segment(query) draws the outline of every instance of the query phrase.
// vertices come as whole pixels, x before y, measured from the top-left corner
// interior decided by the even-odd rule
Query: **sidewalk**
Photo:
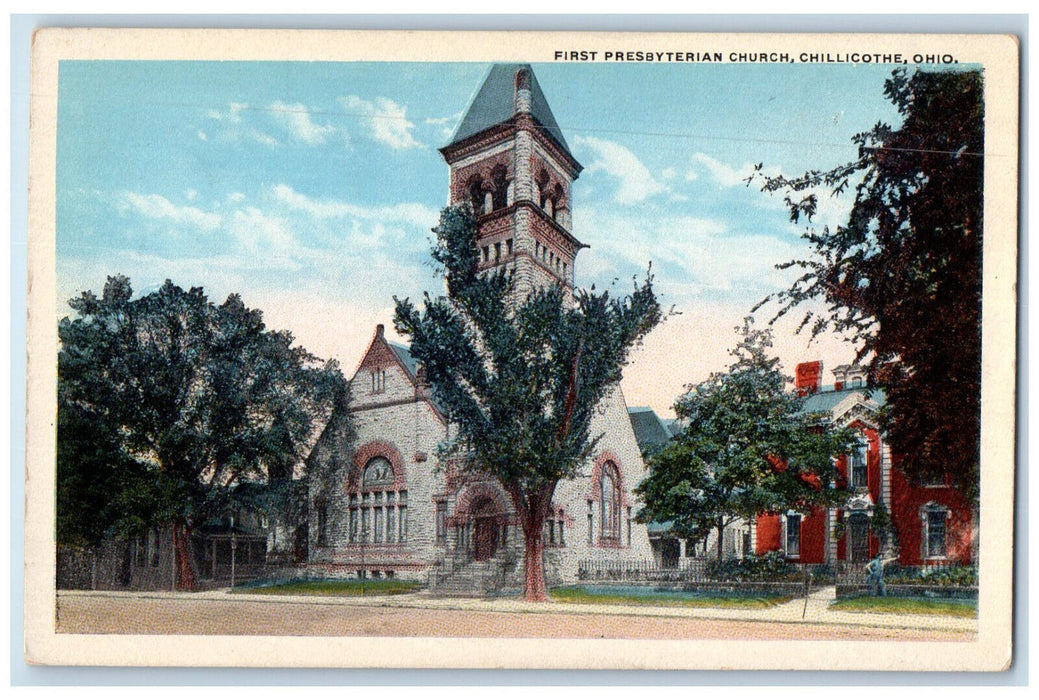
[[[358,597],[238,594],[225,589],[195,593],[100,591],[63,591],[60,595],[79,596],[103,596],[137,598],[177,598],[203,600],[262,602],[278,605],[294,604],[433,609],[517,614],[534,613],[660,617],[801,624],[815,624],[873,628],[959,632],[974,632],[977,628],[977,618],[963,618],[941,615],[918,615],[839,611],[828,608],[835,599],[835,587],[827,587],[810,594],[807,600],[801,598],[769,608],[753,609],[605,604],[553,603],[532,603],[513,598],[435,598],[423,593]]]

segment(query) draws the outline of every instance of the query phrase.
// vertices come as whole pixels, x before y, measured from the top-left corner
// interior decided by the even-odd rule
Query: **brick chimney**
[[[816,393],[821,389],[822,364],[821,360],[797,364],[795,372],[795,388],[797,395],[802,397]]]
[[[379,323],[376,327],[376,338],[383,338],[385,329],[384,324]]]

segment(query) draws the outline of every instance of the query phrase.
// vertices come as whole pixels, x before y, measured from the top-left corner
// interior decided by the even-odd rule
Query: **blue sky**
[[[168,277],[183,287],[201,285],[216,302],[237,291],[276,328],[288,328],[312,352],[339,360],[348,374],[354,370],[377,322],[392,326],[392,295],[413,297],[442,288],[428,264],[430,230],[447,198],[447,168],[439,154],[489,67],[485,64],[388,63],[146,62],[62,62],[59,87],[56,243],[59,317],[68,314],[67,300],[85,289],[100,290],[108,274],[127,274],[137,292],[148,292]],[[724,368],[736,325],[759,299],[791,282],[795,273],[776,271],[775,264],[807,253],[799,237],[805,224],[790,224],[781,200],[747,187],[741,179],[759,161],[771,173],[828,167],[856,156],[850,137],[882,120],[897,124],[897,115],[881,94],[889,66],[536,64],[534,70],[575,157],[586,167],[573,188],[574,235],[589,245],[576,259],[577,283],[601,287],[618,278],[621,291],[652,262],[660,299],[682,313],[651,334],[625,374],[624,389],[629,405],[651,405],[664,416],[683,386]],[[852,360],[854,348],[831,337],[810,344],[786,322],[777,325],[776,349],[790,374],[798,361],[822,359],[827,368]],[[815,226],[840,222],[851,201],[825,199]]]

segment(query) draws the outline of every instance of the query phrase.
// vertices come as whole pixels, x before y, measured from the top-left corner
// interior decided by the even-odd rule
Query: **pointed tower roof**
[[[516,71],[526,69],[530,77],[531,105],[531,115],[546,135],[570,157],[574,159],[536,78],[530,64],[494,64],[483,83],[472,99],[462,119],[445,149],[450,147],[494,126],[508,122],[514,115],[514,96]]]

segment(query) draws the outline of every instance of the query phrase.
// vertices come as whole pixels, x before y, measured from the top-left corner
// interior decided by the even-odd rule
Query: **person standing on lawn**
[[[895,558],[884,559],[879,551],[872,560],[870,560],[865,567],[867,578],[867,583],[873,596],[886,596],[886,591],[884,580],[884,568],[886,564],[895,560]]]

